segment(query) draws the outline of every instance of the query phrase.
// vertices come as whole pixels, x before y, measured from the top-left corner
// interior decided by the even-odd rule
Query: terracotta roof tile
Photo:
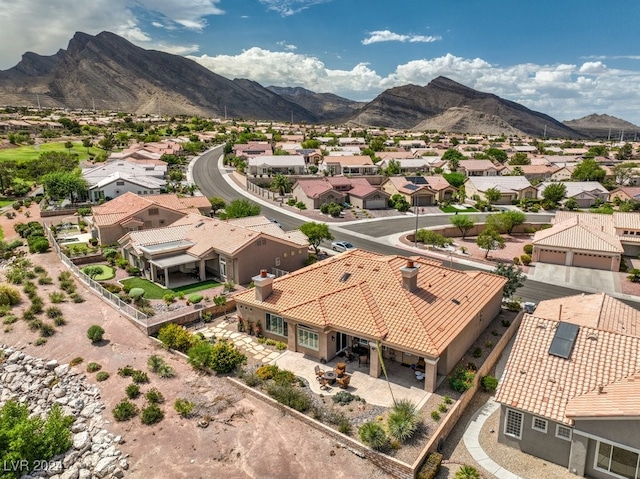
[[[638,418],[640,415],[640,372],[631,376],[610,384],[576,397],[569,400],[565,412],[566,416],[573,419],[582,417],[597,418],[614,418],[629,417]]]
[[[419,267],[417,289],[412,294],[403,288],[400,268],[406,265],[406,258],[398,256],[384,256],[362,250],[354,250],[315,264],[274,280],[272,293],[263,303],[256,300],[254,291],[243,292],[235,296],[236,301],[278,312],[284,316],[303,323],[348,331],[374,339],[384,340],[386,344],[410,349],[436,358],[450,343],[482,310],[486,302],[501,292],[506,279],[486,272],[467,272],[448,269],[436,262],[422,258],[415,260]]]
[[[535,246],[542,246],[568,248],[595,251],[618,253],[623,253],[624,250],[617,236],[604,231],[604,227],[601,229],[592,223],[583,219],[579,216],[575,216],[560,223],[556,223],[553,227],[536,232],[532,241]]]

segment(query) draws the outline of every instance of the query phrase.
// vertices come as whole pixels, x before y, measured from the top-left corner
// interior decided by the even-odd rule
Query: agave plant
[[[370,421],[361,425],[359,429],[359,436],[363,443],[374,449],[379,450],[385,448],[388,443],[388,439],[386,433],[383,428],[378,422]]]
[[[405,442],[411,438],[416,432],[420,422],[420,417],[416,407],[410,400],[398,400],[395,404],[389,414],[387,424],[390,435],[399,441]]]

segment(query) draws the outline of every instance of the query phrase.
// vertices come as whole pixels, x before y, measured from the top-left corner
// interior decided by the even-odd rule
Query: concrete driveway
[[[621,288],[616,273],[608,271],[560,265],[538,263],[530,269],[529,277],[537,281],[576,289],[589,292],[601,292],[610,293],[621,292]]]

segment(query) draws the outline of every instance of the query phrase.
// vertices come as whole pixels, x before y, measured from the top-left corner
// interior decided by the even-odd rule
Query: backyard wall
[[[184,310],[180,310],[150,317],[147,321],[146,333],[149,335],[157,334],[161,327],[169,323],[174,323],[180,325],[185,325],[200,320],[201,316],[204,312],[213,312],[219,316],[225,315],[236,309],[236,303],[234,299],[228,299],[224,306],[217,306],[213,304],[208,306],[194,305],[189,308],[183,308]]]
[[[449,226],[437,227],[424,228],[439,233],[446,237],[461,237],[460,231],[457,227]],[[525,223],[515,227],[512,234],[517,235],[522,234],[526,234],[527,229],[531,228],[537,231],[541,229],[542,225],[548,223]],[[467,232],[466,237],[478,236],[485,228],[485,223],[478,223]],[[414,242],[414,234],[412,233],[406,235],[406,239],[411,242]]]

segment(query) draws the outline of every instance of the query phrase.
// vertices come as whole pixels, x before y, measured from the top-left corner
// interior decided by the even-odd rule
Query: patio
[[[371,404],[387,407],[393,406],[393,400],[408,399],[421,408],[432,394],[424,390],[424,382],[417,379],[413,370],[398,363],[387,361],[385,363],[390,380],[388,384],[384,376],[376,378],[369,376],[369,364],[359,366],[357,359],[347,363],[343,357],[337,357],[323,364],[313,359],[307,358],[304,354],[292,351],[286,351],[272,362],[281,368],[289,370],[308,381],[311,390],[315,393],[330,396],[344,390],[361,397]],[[347,367],[346,373],[352,376],[348,389],[341,389],[336,382],[329,390],[320,389],[320,384],[316,378],[315,369],[316,365],[325,371],[331,371],[340,362],[345,362]],[[393,399],[389,388],[393,391]]]

